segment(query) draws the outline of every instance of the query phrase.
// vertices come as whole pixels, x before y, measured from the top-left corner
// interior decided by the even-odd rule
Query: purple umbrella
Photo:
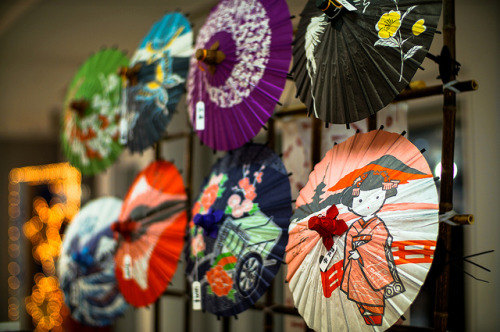
[[[188,109],[193,126],[203,143],[216,150],[231,150],[241,146],[255,136],[271,115],[284,88],[291,58],[292,28],[288,7],[284,0],[222,0],[211,12],[205,24],[200,30],[195,46],[196,56],[191,58],[188,80]]]

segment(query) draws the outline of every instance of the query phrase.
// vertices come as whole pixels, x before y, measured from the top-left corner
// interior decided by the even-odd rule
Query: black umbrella
[[[442,0],[310,0],[302,11],[293,51],[294,64],[292,71],[297,87],[297,94],[306,105],[311,114],[329,123],[351,123],[365,118],[375,113],[392,101],[409,82],[427,54],[437,27],[441,10]]]

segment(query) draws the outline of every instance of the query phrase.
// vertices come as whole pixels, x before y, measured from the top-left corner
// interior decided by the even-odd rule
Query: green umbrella
[[[119,73],[120,67],[127,66],[129,62],[124,53],[115,49],[104,49],[89,57],[79,69],[71,82],[65,99],[61,138],[64,152],[70,163],[80,169],[83,174],[92,175],[102,171],[114,162],[122,151],[122,146],[118,141],[120,130],[119,126],[121,91],[121,83]]]

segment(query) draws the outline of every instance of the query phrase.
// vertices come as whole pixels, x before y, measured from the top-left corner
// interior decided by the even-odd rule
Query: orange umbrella
[[[178,262],[184,243],[184,237],[187,220],[185,205],[187,198],[182,178],[179,172],[173,164],[165,161],[156,161],[139,173],[126,195],[118,221],[112,227],[119,242],[115,258],[116,265],[115,270],[120,289],[127,301],[131,304],[138,307],[153,303],[166,289],[176,270]]]

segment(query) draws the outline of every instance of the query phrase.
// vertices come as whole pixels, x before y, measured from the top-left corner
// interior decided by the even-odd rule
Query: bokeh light
[[[25,311],[31,316],[36,331],[62,331],[63,318],[61,312],[63,305],[63,294],[59,287],[59,282],[56,276],[55,261],[59,256],[62,239],[60,233],[61,226],[65,223],[70,221],[79,210],[81,195],[81,176],[80,171],[66,163],[18,168],[12,169],[9,176],[9,201],[8,212],[11,222],[8,232],[9,241],[8,250],[11,261],[8,265],[9,276],[8,281],[9,288],[8,313],[9,320],[19,320],[19,303],[17,290],[20,286],[20,276],[23,272],[18,262],[20,251],[20,237],[22,232],[32,244],[32,255],[34,260],[41,265],[43,273],[36,273],[33,277],[35,284],[30,295],[24,299]],[[19,221],[21,200],[20,191],[22,182],[33,186],[35,185],[46,184],[53,197],[47,202],[43,197],[35,197],[32,202],[33,210],[31,218],[27,221]],[[23,222],[22,227],[17,226]]]

